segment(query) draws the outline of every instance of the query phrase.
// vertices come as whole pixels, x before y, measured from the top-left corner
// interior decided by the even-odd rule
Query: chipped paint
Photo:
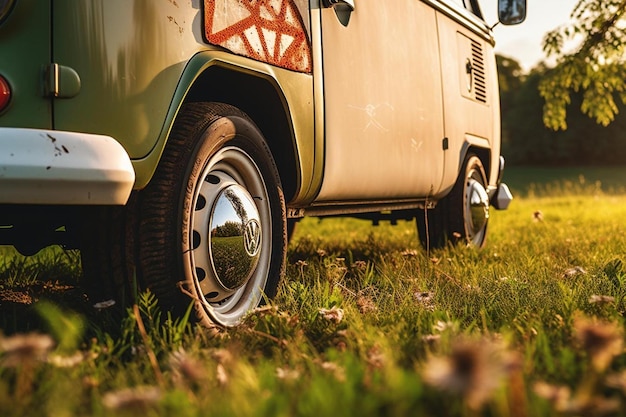
[[[57,144],[57,139],[49,133],[45,135],[50,140],[54,147],[54,155],[55,157],[62,156],[65,152],[65,154],[69,154],[69,150],[63,145],[61,145]]]

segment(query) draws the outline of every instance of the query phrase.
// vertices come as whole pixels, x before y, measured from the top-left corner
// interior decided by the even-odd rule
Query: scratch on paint
[[[418,143],[416,139],[412,138],[411,139],[411,147],[415,152],[419,152],[423,144],[423,140]]]
[[[377,120],[378,112],[380,108],[390,109],[392,111],[396,110],[391,104],[387,103],[383,103],[376,105],[372,104],[368,104],[363,108],[355,106],[350,105],[349,107],[357,109],[363,111],[367,115],[368,121],[366,125],[362,131],[366,131],[372,126],[381,131],[386,132],[390,130]]]

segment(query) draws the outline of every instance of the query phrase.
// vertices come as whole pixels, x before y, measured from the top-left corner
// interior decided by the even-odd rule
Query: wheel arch
[[[462,148],[460,157],[459,161],[458,172],[457,176],[461,174],[465,161],[470,154],[474,154],[480,159],[486,174],[488,183],[491,177],[492,167],[491,159],[492,149],[465,142]]]
[[[191,87],[184,101],[185,103],[210,101],[226,103],[238,108],[249,116],[259,128],[266,139],[277,166],[286,200],[289,201],[297,192],[298,184],[297,163],[293,125],[285,99],[281,92],[279,87],[274,81],[263,74],[239,71],[235,69],[220,65],[213,65],[202,72]]]
[[[153,176],[168,139],[169,133],[183,104],[194,102],[222,102],[238,108],[247,114],[260,129],[267,141],[278,169],[286,202],[296,195],[300,186],[301,177],[293,123],[287,102],[276,79],[269,73],[239,65],[231,64],[200,53],[190,60],[180,79],[179,84],[170,104],[170,108],[161,133],[152,151],[144,158],[132,161],[137,175],[135,188],[140,189],[145,187]]]

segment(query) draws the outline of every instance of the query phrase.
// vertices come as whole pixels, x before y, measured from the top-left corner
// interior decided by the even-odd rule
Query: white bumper
[[[13,128],[0,128],[0,204],[47,204],[70,205],[124,205],[127,201],[135,181],[135,174],[128,155],[122,146],[111,137],[91,134],[45,130]]]

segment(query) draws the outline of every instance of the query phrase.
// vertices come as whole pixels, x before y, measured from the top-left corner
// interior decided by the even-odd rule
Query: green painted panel
[[[19,0],[8,18],[0,27],[0,74],[7,79],[13,92],[13,96],[9,108],[0,114],[0,126],[12,127],[50,128],[52,124],[50,100],[43,97],[43,69],[50,61],[50,2],[46,0]]]
[[[109,135],[117,139],[133,159],[145,157],[154,147],[161,133],[171,100],[187,61],[198,51],[206,48],[200,37],[200,8],[187,3],[164,0],[54,0],[54,62],[75,69],[81,81],[81,92],[71,99],[56,99],[54,104],[55,124],[56,129],[88,132]]]

